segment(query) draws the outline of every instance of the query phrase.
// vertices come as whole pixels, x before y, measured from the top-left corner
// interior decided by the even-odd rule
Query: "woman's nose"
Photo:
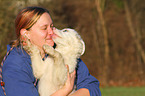
[[[53,29],[51,27],[48,31],[48,34],[52,35],[53,33],[54,35]]]

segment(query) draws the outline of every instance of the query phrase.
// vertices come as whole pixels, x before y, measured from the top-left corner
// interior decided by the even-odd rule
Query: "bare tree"
[[[132,24],[131,15],[131,14],[128,7],[127,2],[124,0],[124,4],[126,13],[126,17],[129,28],[131,34],[134,39],[136,47],[137,47],[139,53],[142,57],[144,64],[145,62],[145,57],[144,50],[143,50],[138,37],[137,39],[136,36],[137,38],[136,33]]]
[[[144,64],[145,62],[145,55],[144,50],[143,50],[141,45],[140,42],[141,38],[140,40],[140,33],[138,29],[137,32],[135,30],[133,25],[130,11],[126,1],[124,0],[124,5],[126,14],[127,24],[128,24],[130,33],[132,36],[137,49],[137,50],[141,57],[143,61]],[[143,71],[141,63],[139,62],[138,64],[139,72],[142,76],[143,72]]]
[[[107,29],[105,24],[105,20],[104,19],[102,10],[100,5],[101,3],[100,4],[101,0],[95,0],[96,7],[98,12],[101,23],[102,28],[104,37],[104,49],[105,47],[104,52],[104,60],[103,73],[103,82],[106,86],[107,82],[107,78],[108,76],[107,73],[108,75],[108,71],[109,57],[109,50],[108,37]],[[105,2],[104,0],[102,1]]]

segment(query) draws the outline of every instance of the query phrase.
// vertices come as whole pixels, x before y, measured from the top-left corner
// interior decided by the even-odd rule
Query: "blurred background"
[[[86,52],[81,58],[85,63],[89,69],[90,73],[97,78],[100,82],[100,87],[113,86],[119,86],[134,87],[145,86],[145,27],[145,0],[0,0],[0,59],[1,62],[6,52],[6,45],[12,40],[16,39],[14,25],[15,18],[19,11],[23,8],[27,6],[40,6],[45,8],[49,10],[54,23],[54,26],[60,29],[62,29],[66,27],[73,28],[81,35],[86,44]],[[110,95],[105,95],[108,96]]]

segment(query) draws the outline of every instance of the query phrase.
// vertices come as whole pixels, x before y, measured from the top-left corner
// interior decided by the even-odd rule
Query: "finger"
[[[23,46],[26,46],[28,44],[24,42],[23,41]]]
[[[67,65],[65,65],[67,69],[68,73],[69,71],[69,66]]]
[[[73,74],[76,75],[76,70],[74,70]]]
[[[75,76],[76,74],[76,70],[74,70],[71,74],[71,76]]]
[[[71,79],[74,80],[76,77],[76,71],[74,69],[74,72],[69,75],[71,75]]]
[[[69,71],[69,66],[67,65],[65,65],[67,69],[67,77],[69,80],[70,76]]]

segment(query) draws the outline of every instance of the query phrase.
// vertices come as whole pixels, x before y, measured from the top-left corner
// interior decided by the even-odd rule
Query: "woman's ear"
[[[30,34],[29,36],[28,30],[25,29],[21,29],[20,32],[20,34],[24,36],[25,35],[29,40],[30,38]]]
[[[83,40],[81,40],[81,42],[83,46],[83,47],[81,55],[83,55],[85,51],[85,44]]]

